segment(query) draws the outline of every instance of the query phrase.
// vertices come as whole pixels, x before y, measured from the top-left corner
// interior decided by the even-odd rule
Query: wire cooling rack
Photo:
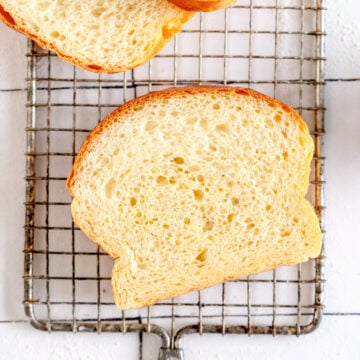
[[[114,75],[96,74],[81,70],[58,59],[53,53],[42,50],[29,40],[28,50],[28,102],[26,168],[26,197],[24,299],[26,312],[35,328],[50,331],[138,332],[141,359],[143,332],[160,335],[162,342],[159,359],[183,359],[181,344],[184,335],[194,333],[294,334],[298,335],[309,332],[317,326],[321,318],[323,303],[323,252],[319,258],[297,266],[280,268],[276,270],[224,283],[209,289],[184,295],[141,310],[120,312],[114,305],[110,283],[112,259],[85,237],[72,221],[70,210],[70,197],[65,188],[65,181],[81,143],[98,122],[114,108],[135,97],[162,88],[195,84],[215,84],[250,87],[286,102],[296,109],[308,123],[315,145],[308,198],[313,203],[323,229],[323,176],[324,158],[322,153],[324,129],[323,113],[324,61],[324,0],[240,0],[233,7],[212,13],[197,14],[160,54],[146,64],[134,70]]]

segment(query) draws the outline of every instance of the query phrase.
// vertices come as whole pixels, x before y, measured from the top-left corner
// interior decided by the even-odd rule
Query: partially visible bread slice
[[[170,90],[149,94],[121,106],[101,122],[89,136],[81,148],[67,181],[67,186],[73,198],[71,207],[74,220],[89,237],[116,259],[112,279],[115,301],[120,309],[137,308],[193,290],[211,286],[219,282],[271,269],[281,265],[292,265],[317,256],[321,248],[321,231],[313,208],[304,197],[307,192],[313,144],[306,125],[296,112],[286,105],[259,93],[247,89],[235,88],[197,87]]]
[[[178,6],[183,9],[191,11],[197,11],[208,12],[217,10],[225,8],[235,3],[237,1],[235,0],[168,0],[172,3]]]
[[[74,64],[91,71],[112,73],[124,71],[141,65],[159,52],[168,40],[172,38],[176,32],[180,31],[183,25],[193,14],[178,7],[165,0],[89,0],[85,1],[75,0],[54,1],[50,0],[37,1],[23,0],[0,0],[0,19],[9,26],[27,35],[41,46],[47,49],[54,50],[62,58]]]

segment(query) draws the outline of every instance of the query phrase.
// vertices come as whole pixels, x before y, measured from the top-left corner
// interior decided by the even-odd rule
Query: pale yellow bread
[[[194,11],[208,12],[217,10],[225,8],[235,3],[237,1],[235,0],[181,0],[168,0],[172,3],[176,5],[185,10]]]
[[[321,231],[313,208],[304,197],[308,187],[313,144],[306,125],[297,113],[288,106],[266,96],[247,89],[224,87],[193,87],[155,92],[131,101],[111,113],[92,132],[81,147],[67,181],[67,186],[73,198],[71,207],[74,221],[89,237],[116,259],[113,270],[112,281],[115,302],[120,309],[139,308],[196,289],[208,287],[222,281],[260,272],[284,265],[296,264],[318,256],[321,249]]]
[[[138,66],[149,60],[161,50],[168,40],[181,30],[184,23],[192,17],[193,13],[182,9],[170,3],[166,0],[80,0],[63,0],[59,1],[47,0],[0,0],[0,20],[12,28],[25,34],[44,48],[55,51],[61,58],[82,68],[96,72],[105,72],[110,73],[121,72]]]

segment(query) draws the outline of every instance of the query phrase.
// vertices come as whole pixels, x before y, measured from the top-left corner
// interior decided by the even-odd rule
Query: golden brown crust
[[[134,99],[121,106],[108,115],[104,120],[100,122],[88,136],[84,142],[77,156],[72,169],[68,177],[66,185],[71,194],[73,195],[73,189],[76,178],[76,174],[81,165],[83,158],[96,138],[101,134],[104,129],[110,126],[121,118],[121,115],[152,100],[159,98],[166,99],[175,96],[185,96],[189,94],[208,93],[213,93],[215,94],[224,93],[242,96],[250,96],[256,99],[264,101],[273,107],[279,107],[284,111],[292,114],[294,119],[299,126],[301,132],[307,132],[307,125],[295,110],[294,110],[289,106],[279,101],[248,88],[232,87],[204,86],[173,88],[150,93]]]
[[[172,24],[165,25],[166,32],[163,31],[163,36],[157,43],[152,46],[149,46],[149,51],[143,59],[137,59],[136,63],[123,64],[100,66],[102,65],[91,63],[87,63],[72,55],[62,53],[54,44],[43,39],[32,33],[24,26],[16,22],[13,16],[0,5],[0,20],[4,22],[9,27],[25,35],[32,40],[33,40],[41,47],[47,50],[53,51],[62,59],[83,69],[98,73],[116,73],[123,72],[141,65],[145,63],[155,56],[174,35],[181,30],[181,27],[195,14],[192,12],[184,12],[181,17],[172,20]]]
[[[236,0],[182,0],[168,0],[172,3],[185,10],[191,11],[195,11],[208,12],[217,10],[225,8],[229,6],[230,6],[236,2]]]
[[[11,27],[14,27],[16,24],[15,20],[13,18],[9,12],[5,11],[5,10],[1,4],[0,5],[0,19],[7,25]]]

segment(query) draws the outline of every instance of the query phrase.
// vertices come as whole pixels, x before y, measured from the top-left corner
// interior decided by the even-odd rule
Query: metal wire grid
[[[312,166],[311,184],[308,197],[313,202],[323,228],[323,174],[324,158],[322,153],[324,129],[323,115],[324,57],[324,1],[318,0],[289,1],[283,0],[242,0],[231,8],[213,13],[196,15],[162,52],[150,62],[137,69],[116,75],[99,75],[80,70],[59,60],[54,54],[40,49],[33,42],[29,42],[28,55],[28,105],[26,167],[26,197],[24,298],[25,310],[35,327],[45,330],[92,331],[151,332],[162,336],[162,349],[180,349],[183,334],[213,332],[219,333],[301,334],[313,330],[321,319],[323,284],[323,254],[316,260],[290,268],[283,268],[219,285],[210,289],[181,296],[138,311],[119,312],[113,304],[110,282],[112,260],[84,236],[71,220],[70,197],[65,188],[65,181],[77,151],[85,137],[104,116],[120,104],[147,92],[173,86],[196,84],[216,84],[251,87],[290,104],[301,114],[308,124],[315,143],[315,154]]]

